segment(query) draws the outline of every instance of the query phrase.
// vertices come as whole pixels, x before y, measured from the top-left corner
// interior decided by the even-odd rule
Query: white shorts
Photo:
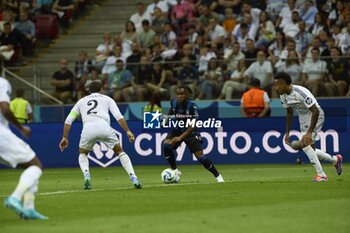
[[[312,134],[312,140],[315,142],[319,140],[320,140],[320,138],[318,134],[319,132],[322,128],[324,123],[325,118],[324,114],[320,114],[314,130]],[[311,120],[311,115],[307,115],[305,116],[299,116],[300,130],[302,133],[306,133],[308,130],[310,126]]]
[[[35,152],[31,149],[29,145],[21,139],[16,136],[10,129],[6,127],[0,126],[0,163],[10,166],[14,168],[19,164],[27,163],[31,161],[35,156]]]
[[[82,131],[80,140],[79,147],[87,150],[92,151],[94,146],[97,142],[103,142],[108,148],[112,149],[116,146],[115,145],[119,143],[119,140],[115,133],[114,129],[108,125],[103,124],[102,125],[100,121],[99,123],[91,123],[85,124]]]

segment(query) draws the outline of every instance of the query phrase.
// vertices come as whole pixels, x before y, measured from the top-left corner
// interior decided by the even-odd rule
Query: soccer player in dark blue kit
[[[196,157],[201,164],[215,176],[217,182],[224,182],[223,178],[217,170],[211,160],[208,159],[203,153],[201,136],[197,128],[189,126],[190,127],[180,127],[179,124],[173,128],[166,138],[163,143],[163,149],[165,157],[169,164],[171,169],[175,170],[176,175],[180,177],[181,173],[177,168],[174,152],[182,142],[185,142],[190,150]],[[175,120],[179,122],[182,121],[186,122],[189,119],[198,119],[198,108],[196,104],[190,99],[192,93],[191,89],[187,86],[178,86],[176,92],[176,98],[171,100],[171,107],[168,113],[168,116],[174,116]]]

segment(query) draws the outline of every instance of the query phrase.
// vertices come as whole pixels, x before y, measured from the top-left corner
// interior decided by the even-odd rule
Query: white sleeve
[[[8,86],[6,82],[1,82],[2,85],[0,85],[0,102],[3,102],[10,103],[10,91],[12,91],[8,89]]]
[[[265,103],[268,102],[270,102],[269,96],[268,96],[267,92],[264,92],[263,98]]]
[[[309,108],[313,105],[315,104],[314,98],[311,96],[307,95],[304,99],[303,97],[303,102],[306,107]]]
[[[109,110],[112,114],[114,118],[118,121],[123,118],[124,118],[115,102],[113,99],[109,99],[108,103],[109,105]]]
[[[32,112],[32,108],[30,103],[28,102],[27,106],[26,107],[26,112],[27,114],[31,114]]]
[[[76,103],[67,117],[65,121],[65,124],[71,125],[74,121],[77,117],[78,119],[79,113],[80,115],[80,110],[79,106],[80,102],[78,100],[78,103]]]
[[[251,76],[253,73],[254,67],[253,67],[255,63],[252,63],[245,72],[244,75],[250,77],[251,77]]]

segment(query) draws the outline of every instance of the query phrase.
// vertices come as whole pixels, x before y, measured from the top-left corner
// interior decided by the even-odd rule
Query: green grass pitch
[[[223,232],[270,233],[299,232],[335,233],[350,232],[350,164],[344,164],[344,173],[338,177],[330,164],[324,164],[324,168],[329,178],[328,182],[316,183],[310,182],[314,174],[314,168],[309,164],[304,165],[217,165],[227,183],[215,183],[214,177],[200,166],[178,166],[182,172],[181,184],[165,185],[160,180],[160,173],[166,166],[136,166],[135,169],[144,186],[142,190],[133,189],[125,172],[120,166],[105,168],[91,168],[93,190],[87,191],[82,190],[83,181],[80,169],[46,169],[40,183],[39,194],[36,199],[36,206],[39,211],[51,218],[47,221],[32,221],[20,220],[12,211],[0,206],[0,233],[7,233],[72,233],[76,232],[121,233],[127,232],[138,233],[163,233]],[[0,169],[0,196],[2,200],[11,193],[16,184],[21,170]]]

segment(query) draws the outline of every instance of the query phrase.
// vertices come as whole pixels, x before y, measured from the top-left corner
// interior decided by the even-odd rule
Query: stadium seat
[[[56,38],[59,32],[59,30],[56,16],[54,15],[41,15],[36,18],[36,22],[37,38],[42,39],[52,39]]]

